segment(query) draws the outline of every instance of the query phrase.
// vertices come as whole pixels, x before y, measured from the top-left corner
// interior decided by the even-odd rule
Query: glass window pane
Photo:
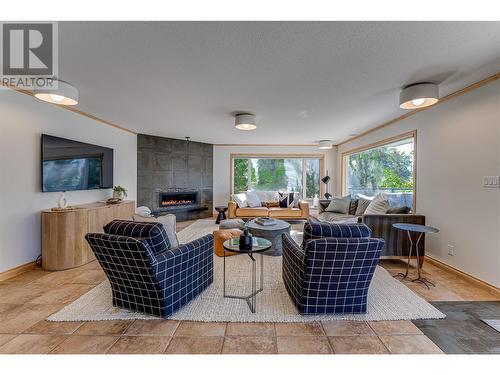
[[[249,189],[248,178],[249,171],[248,164],[248,159],[234,159],[233,181],[234,187],[234,193],[244,192]]]
[[[285,168],[287,180],[286,191],[293,192],[299,192],[302,196],[303,188],[303,163],[302,159],[298,159],[285,159]]]
[[[243,192],[247,190],[274,191],[292,191],[301,193],[302,197],[307,198],[313,198],[315,194],[319,195],[320,179],[320,159],[286,158],[239,158],[233,160],[233,179],[234,193]],[[306,188],[305,183],[309,192],[305,192]]]
[[[286,190],[288,182],[284,159],[275,159],[264,158],[260,159],[252,159],[252,166],[255,171],[255,183],[253,186],[254,190],[269,191]]]
[[[304,197],[307,198],[314,198],[316,194],[319,198],[320,192],[320,159],[306,159],[305,166],[306,164],[306,189]]]
[[[414,185],[413,174],[414,139],[411,137],[389,144],[377,147],[348,155],[344,160],[346,175],[346,187],[347,193],[354,197],[367,197],[372,198],[377,194],[383,192],[388,196],[391,206],[413,206],[413,189]]]

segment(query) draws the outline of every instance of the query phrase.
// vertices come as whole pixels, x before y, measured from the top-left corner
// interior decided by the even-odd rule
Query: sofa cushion
[[[243,230],[245,225],[245,222],[241,219],[226,219],[221,221],[219,225],[219,229],[239,229]]]
[[[390,207],[387,211],[386,213],[389,214],[409,214],[411,210],[410,208],[406,206],[401,206],[403,207]]]
[[[113,220],[103,227],[105,233],[122,236],[133,237],[133,238],[146,240],[154,255],[172,248],[166,232],[162,224],[155,222],[139,222],[120,220]]]
[[[360,216],[363,215],[366,209],[371,202],[371,200],[363,198],[359,198],[355,214],[356,216]]]
[[[341,198],[334,197],[331,201],[327,208],[326,207],[325,211],[330,212],[334,212],[338,213],[347,214],[349,213],[350,204],[351,200],[350,196],[346,196]]]
[[[347,214],[343,214],[332,212],[326,212],[326,211],[319,214],[318,213],[318,218],[320,221],[333,222],[339,223],[344,222],[357,222],[358,218],[357,216]]]
[[[178,248],[179,244],[176,233],[176,216],[171,214],[164,215],[156,217],[152,216],[145,216],[137,214],[133,214],[133,220],[137,222],[157,222],[162,224],[167,234],[170,244],[171,248]]]
[[[268,208],[275,207],[279,207],[279,203],[278,201],[274,201],[272,202],[263,202],[263,206],[267,207]]]
[[[236,211],[236,215],[239,217],[257,217],[262,216],[267,217],[268,215],[268,208],[266,207],[258,207],[254,208],[246,207],[244,208],[237,208]]]
[[[277,217],[275,218],[284,217],[301,217],[302,213],[301,209],[297,208],[277,208],[271,207],[273,208],[269,208],[269,217]]]

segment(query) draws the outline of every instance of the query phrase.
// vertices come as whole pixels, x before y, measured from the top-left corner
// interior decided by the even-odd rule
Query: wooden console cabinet
[[[42,266],[44,270],[53,271],[65,270],[83,265],[95,259],[91,250],[84,237],[86,233],[93,232],[103,232],[103,226],[114,219],[131,220],[135,209],[135,201],[124,201],[120,203],[109,205],[99,202],[75,206],[73,210],[57,211],[46,210],[42,211]]]

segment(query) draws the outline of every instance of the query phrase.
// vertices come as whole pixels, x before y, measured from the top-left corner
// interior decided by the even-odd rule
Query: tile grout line
[[[329,337],[326,332],[325,328],[323,324],[323,321],[319,321],[320,325],[325,337],[326,337],[327,343],[330,348],[332,352],[332,354],[336,354],[332,344],[331,343]]]

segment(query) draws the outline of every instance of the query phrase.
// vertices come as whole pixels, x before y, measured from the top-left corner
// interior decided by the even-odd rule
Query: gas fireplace
[[[159,209],[177,209],[185,207],[191,207],[198,206],[199,202],[198,193],[190,191],[188,192],[159,192]]]

